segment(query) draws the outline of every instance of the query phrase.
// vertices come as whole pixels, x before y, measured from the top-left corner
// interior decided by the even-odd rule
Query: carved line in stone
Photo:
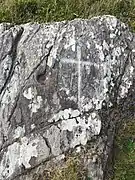
[[[81,47],[79,46],[77,46],[77,53],[78,67],[78,106],[81,111]]]
[[[69,64],[67,63],[75,64],[79,64],[77,63],[79,62],[74,59],[62,58],[61,61],[62,62]],[[80,61],[80,66],[86,66],[84,65],[89,66],[93,65],[93,63],[86,61]]]

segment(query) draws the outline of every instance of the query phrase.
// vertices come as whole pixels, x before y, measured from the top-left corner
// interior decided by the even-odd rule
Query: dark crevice
[[[108,179],[113,178],[114,172],[114,164],[115,160],[114,158],[116,151],[114,142],[119,130],[120,127],[121,129],[122,124],[127,122],[129,119],[133,119],[135,117],[134,108],[135,110],[134,101],[134,97],[135,99],[134,92],[134,88],[135,86],[134,81],[133,79],[133,84],[128,91],[128,96],[124,98],[121,98],[119,104],[118,103],[116,109],[113,110],[113,113],[111,117],[113,125],[111,128],[112,124],[110,124],[110,128],[108,128],[108,130],[107,137],[112,136],[112,137],[111,141],[108,138],[107,142],[113,142],[112,143],[111,145],[110,143],[108,147],[108,143],[106,143],[106,149],[108,153],[108,157],[104,167],[104,180],[110,180]],[[117,114],[114,113],[117,111]],[[105,149],[104,152],[106,152]]]
[[[53,44],[49,50],[49,52],[46,58],[46,63],[43,71],[39,74],[38,74],[36,78],[39,83],[42,84],[42,82],[47,73],[48,73],[50,69],[51,68],[47,67],[48,62],[48,58],[51,53],[52,50],[54,46],[55,45],[59,30],[60,30],[60,26],[58,29],[58,31],[54,39],[54,43]],[[55,62],[52,68],[53,69],[55,69],[56,62]],[[58,68],[56,69],[59,69],[59,65]]]
[[[35,35],[39,31],[41,26],[39,25],[38,28],[34,31],[34,29],[33,28],[32,35],[30,36],[29,34],[28,37],[24,40],[23,44],[27,42],[28,43]],[[34,31],[34,32],[33,31]]]
[[[39,128],[37,127],[33,130],[32,130],[31,134],[34,133],[38,133],[44,138],[41,134],[41,130],[43,132],[48,129],[52,126],[54,125],[55,126],[59,129],[60,129],[58,126],[58,124],[65,120],[68,120],[66,119],[60,119],[56,122],[52,122],[47,124],[48,125],[43,126],[43,128]],[[20,141],[18,138],[9,143],[6,143],[0,150],[1,151],[5,149],[9,146],[13,144],[15,142],[19,142]],[[80,117],[80,115],[78,116],[75,118]],[[51,146],[48,146],[49,144],[46,145],[49,147]],[[17,101],[16,104],[17,106]],[[70,119],[72,119],[71,117]],[[15,109],[14,110],[15,112]]]
[[[15,103],[12,109],[11,113],[8,118],[7,121],[8,122],[11,124],[11,119],[16,109],[18,101],[19,101],[20,94],[19,94],[16,99]],[[6,147],[12,144],[13,142],[10,144],[9,143],[4,146],[1,147],[0,151],[4,149]],[[4,143],[3,142],[3,144],[4,144]]]
[[[11,119],[16,109],[18,101],[19,101],[20,94],[20,92],[16,98],[15,103],[13,107],[10,115],[9,116],[7,121],[10,122]]]
[[[12,60],[12,64],[10,69],[9,74],[3,86],[0,91],[0,94],[2,94],[2,93],[7,86],[12,77],[13,73],[14,73],[15,65],[16,61],[17,53],[18,44],[20,40],[24,30],[21,26],[21,28],[17,34],[13,42],[13,44],[11,50],[9,54],[11,56]]]
[[[40,66],[45,59],[47,63],[47,61],[53,47],[53,44],[49,49],[49,53],[48,51],[47,55],[43,55],[41,58],[41,60],[35,68],[33,68],[33,70],[27,78],[26,81],[30,79],[30,78]]]
[[[12,66],[10,70],[9,75],[0,93],[2,93],[6,87],[12,76],[14,72],[15,66],[15,62],[17,54],[17,47],[21,37],[24,30],[23,27],[18,33],[13,43],[13,46],[10,53],[11,53],[12,61]],[[35,72],[42,63],[45,59],[46,60],[46,64],[47,64],[49,55],[50,55],[51,51],[53,47],[53,45],[52,45],[49,50],[48,54],[44,56],[44,54],[41,58],[41,60],[39,64],[35,67],[26,80],[26,82],[23,86],[22,88],[24,88],[26,83],[27,83],[27,79],[28,81],[29,79]],[[8,121],[10,121],[14,113],[17,106],[17,103],[19,99],[20,93],[19,94],[17,97],[16,102],[10,115],[8,119]],[[4,145],[0,150],[1,151],[7,148],[7,147],[15,142],[19,141],[19,139],[17,139],[13,140],[10,144],[9,142]],[[52,125],[54,125],[58,123],[58,122],[54,123],[50,123],[46,126],[44,127],[45,129]],[[40,133],[41,128],[36,128],[34,131],[39,131]],[[57,38],[57,33],[54,39],[54,45]],[[47,44],[49,42],[48,40]],[[33,130],[32,132],[33,134]],[[60,30],[60,27],[59,28]],[[51,149],[50,150],[51,152]]]
[[[40,66],[44,60],[46,61],[46,65],[45,64],[44,71],[40,74],[38,74],[36,78],[38,82],[38,78],[39,80],[40,76],[44,76],[46,74],[47,68],[47,66],[46,68],[48,61],[48,57],[49,57],[54,46],[58,35],[58,33],[60,29],[60,28],[59,26],[58,31],[56,34],[56,36],[55,36],[53,45],[49,48],[47,55],[44,56],[44,54],[41,58],[41,61],[40,62],[33,70],[27,78],[26,81],[29,79],[30,79],[30,78]],[[46,46],[49,42],[49,39],[48,42],[47,41]]]
[[[122,77],[123,79],[124,74],[129,63],[129,61],[131,54],[131,50],[128,49],[128,51],[127,58],[126,58],[124,66],[122,70],[121,74],[119,74],[119,76],[114,80],[114,84],[115,84],[113,88],[109,94],[111,102],[115,105],[117,104],[117,100],[120,86],[122,82]]]
[[[46,144],[49,149],[49,154],[52,154],[51,146],[47,138],[40,134],[41,136],[44,140]]]

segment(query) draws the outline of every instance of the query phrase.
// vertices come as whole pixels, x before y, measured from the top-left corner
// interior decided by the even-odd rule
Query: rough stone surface
[[[77,19],[69,22],[67,21],[50,24],[26,24],[18,26],[13,26],[10,24],[1,24],[0,27],[0,180],[30,180],[34,179],[34,173],[40,173],[52,163],[61,161],[69,153],[76,152],[80,153],[85,149],[86,152],[84,157],[85,165],[88,170],[88,176],[96,180],[100,180],[105,179],[107,168],[109,154],[112,147],[116,121],[125,117],[134,116],[135,88],[134,80],[135,76],[134,70],[135,64],[135,35],[130,32],[129,28],[114,17],[110,16],[103,16],[94,18],[87,20]],[[126,109],[127,105],[132,107],[132,110]]]

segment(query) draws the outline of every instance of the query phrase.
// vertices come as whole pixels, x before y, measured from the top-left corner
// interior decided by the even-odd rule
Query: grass
[[[33,180],[41,180],[39,179],[46,180],[91,180],[87,178],[86,177],[86,169],[84,169],[83,164],[82,166],[81,159],[80,160],[79,156],[73,156],[75,157],[71,156],[73,157],[68,157],[66,161],[61,165],[63,166],[60,166],[56,167],[58,166],[53,167],[48,170],[45,170],[42,175],[42,179],[40,174],[35,174],[34,178],[33,176]]]
[[[135,0],[1,0],[0,3],[0,22],[9,22],[13,23],[18,24],[34,21],[39,22],[49,22],[67,20],[71,20],[75,18],[90,18],[94,16],[106,14],[114,15],[123,21],[127,23],[134,29],[135,29]]]
[[[114,180],[135,180],[135,121],[130,121],[124,126],[123,127],[118,133],[116,137],[116,142],[117,151],[115,157],[115,163],[114,167],[115,169]]]
[[[53,176],[52,174],[51,180],[85,180],[84,177],[85,179],[85,174],[84,176],[85,170],[84,172],[81,166],[80,161],[78,159],[71,157],[73,158],[69,158],[66,163],[65,167],[57,169],[53,172]]]

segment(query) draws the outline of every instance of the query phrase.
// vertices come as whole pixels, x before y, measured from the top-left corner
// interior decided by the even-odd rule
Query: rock
[[[0,24],[0,150],[0,180],[19,180],[34,179],[34,173],[41,173],[49,166],[60,163],[67,155],[76,153],[81,155],[87,170],[87,176],[95,180],[100,180],[106,177],[109,156],[113,146],[113,140],[115,132],[116,121],[128,116],[134,117],[134,107],[131,112],[130,108],[125,111],[123,109],[130,103],[132,107],[134,106],[135,95],[134,90],[135,75],[134,71],[135,63],[135,35],[131,33],[128,27],[113,16],[103,16],[85,20],[79,19],[49,24],[42,24],[32,23],[16,26]]]

